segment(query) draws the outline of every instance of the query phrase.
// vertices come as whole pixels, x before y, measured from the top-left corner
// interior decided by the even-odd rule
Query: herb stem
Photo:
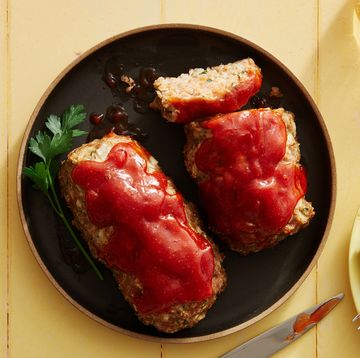
[[[104,279],[91,257],[87,252],[75,233],[64,213],[63,209],[55,189],[54,181],[58,171],[58,165],[52,167],[52,163],[59,155],[67,153],[73,147],[72,138],[87,134],[87,132],[74,128],[86,119],[86,114],[84,105],[72,105],[62,113],[61,117],[54,114],[50,115],[45,123],[48,131],[40,131],[33,137],[29,141],[29,150],[41,159],[32,166],[23,168],[23,174],[32,180],[34,188],[41,190],[48,199],[53,210],[61,219],[75,243],[100,280]]]
[[[53,208],[63,222],[74,241],[83,255],[97,275],[100,280],[104,280],[104,278],[92,259],[87,252],[77,237],[71,226],[66,218],[59,200],[57,195],[51,175],[49,169],[47,169],[47,174],[49,182],[49,186],[51,191],[52,196],[54,200],[51,199],[50,195],[48,195],[49,200]]]
[[[56,213],[57,215],[61,216],[61,212],[59,211],[55,205],[53,200],[48,192],[45,193],[44,191],[44,193],[48,199],[53,209]]]
[[[51,190],[52,195],[59,212],[63,214],[62,206],[61,205],[58,199],[55,189],[53,181],[52,176],[50,173],[49,166],[50,168],[51,161],[50,161],[47,166],[47,175],[49,183],[49,186]]]
[[[77,237],[68,221],[63,213],[62,212],[59,216],[68,230],[71,236],[86,259],[100,280],[104,280],[103,276],[89,255],[86,251]]]

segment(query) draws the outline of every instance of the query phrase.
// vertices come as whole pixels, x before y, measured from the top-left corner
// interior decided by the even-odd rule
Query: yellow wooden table
[[[353,11],[355,0],[259,0],[255,1],[235,0],[144,0],[140,1],[106,0],[101,1],[83,0],[46,1],[42,0],[0,0],[0,196],[0,306],[0,356],[19,357],[215,357],[313,304],[342,291],[346,294],[344,301],[317,327],[275,357],[360,357],[360,333],[351,322],[355,310],[349,286],[347,262],[349,241],[353,220],[360,202],[360,51],[353,35]],[[153,343],[127,337],[95,322],[80,312],[61,296],[44,275],[30,251],[21,226],[16,200],[16,166],[21,139],[31,113],[43,92],[61,70],[84,51],[108,37],[136,27],[166,22],[178,22],[200,24],[219,28],[242,36],[265,48],[291,69],[304,84],[319,106],[333,142],[337,167],[337,201],[334,220],[327,243],[317,265],[295,294],[281,307],[263,320],[240,332],[213,341],[183,345]]]

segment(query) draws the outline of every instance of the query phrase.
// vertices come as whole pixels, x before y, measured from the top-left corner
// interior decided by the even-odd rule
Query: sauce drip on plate
[[[138,75],[136,80],[131,77],[125,67],[120,58],[116,57],[116,56],[108,59],[105,65],[104,70],[103,80],[111,90],[114,96],[123,101],[128,101],[131,97],[133,100],[133,109],[140,114],[145,114],[149,109],[149,105],[153,100],[155,96],[155,91],[153,85],[153,83],[160,75],[154,67],[138,67]]]
[[[121,104],[116,103],[109,106],[106,110],[105,115],[102,113],[91,113],[89,118],[90,122],[94,125],[90,131],[87,138],[87,142],[90,142],[95,139],[99,139],[108,134],[112,132],[119,135],[127,135],[141,142],[143,140],[146,138],[147,134],[145,133],[138,127],[135,124],[128,121],[128,114],[125,109]]]
[[[137,310],[141,313],[157,311],[166,311],[171,305],[203,300],[212,295],[212,279],[214,268],[213,252],[210,243],[203,237],[190,228],[181,195],[168,186],[168,180],[162,172],[149,167],[150,154],[134,142],[120,143],[113,147],[104,162],[84,161],[78,164],[73,170],[72,179],[84,189],[88,214],[91,221],[99,228],[113,226],[114,230],[109,240],[97,254],[110,267],[134,276],[140,285],[140,289],[134,289],[132,293]]]

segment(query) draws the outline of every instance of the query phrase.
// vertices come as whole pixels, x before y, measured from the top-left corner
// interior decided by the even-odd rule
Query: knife
[[[257,336],[243,344],[223,355],[219,358],[266,358],[290,344],[299,338],[313,327],[333,309],[343,298],[345,294],[341,293],[321,303],[314,306],[291,318],[279,325]]]

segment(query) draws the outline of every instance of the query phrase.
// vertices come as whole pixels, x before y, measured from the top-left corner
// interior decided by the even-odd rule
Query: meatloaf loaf
[[[252,59],[248,58],[236,62],[205,69],[201,68],[192,69],[186,74],[182,74],[177,77],[159,77],[153,84],[157,95],[155,99],[149,106],[155,109],[160,110],[163,117],[171,122],[186,123],[204,116],[232,112],[239,109],[247,103],[249,98],[259,91],[262,81],[261,69],[256,65]]]
[[[186,126],[187,142],[185,149],[185,160],[188,171],[197,182],[210,225],[233,250],[245,254],[273,246],[286,237],[295,233],[307,224],[314,215],[314,208],[305,198],[307,183],[306,175],[300,163],[300,150],[296,135],[296,128],[293,114],[282,109],[256,109],[211,117],[201,122],[192,122]]]
[[[111,270],[124,296],[144,324],[154,326],[160,331],[171,333],[194,325],[203,318],[226,284],[226,276],[221,264],[222,258],[213,242],[200,227],[199,218],[193,206],[185,202],[170,180],[163,174],[156,161],[148,152],[135,141],[128,137],[110,134],[105,137],[84,145],[72,151],[62,165],[59,176],[62,193],[74,216],[73,224],[80,230],[90,249],[93,256],[101,261]]]

